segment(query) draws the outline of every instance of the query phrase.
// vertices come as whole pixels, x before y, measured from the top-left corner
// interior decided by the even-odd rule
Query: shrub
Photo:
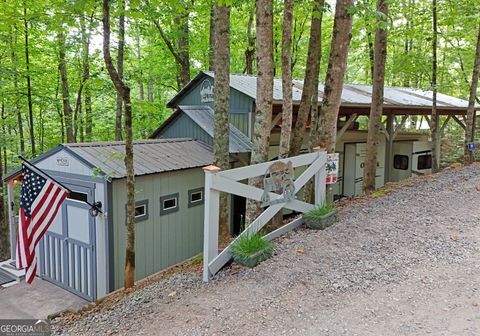
[[[235,260],[238,261],[242,259],[247,259],[251,257],[260,253],[261,254],[269,257],[272,253],[274,248],[273,243],[270,242],[264,239],[258,233],[250,235],[243,235],[238,238],[234,243],[231,248],[231,252]]]
[[[320,207],[318,206],[316,207],[312,210],[303,215],[311,218],[317,218],[322,217],[336,209],[329,203],[325,203]]]

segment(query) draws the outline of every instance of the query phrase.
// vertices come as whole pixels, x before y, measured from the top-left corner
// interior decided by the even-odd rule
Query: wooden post
[[[203,281],[208,282],[210,274],[209,268],[209,264],[218,254],[218,243],[219,221],[219,206],[220,192],[212,188],[214,175],[219,172],[221,168],[211,165],[203,168],[205,175],[205,190],[204,217],[204,241],[203,264]]]
[[[388,137],[386,137],[385,156],[385,162],[384,173],[385,183],[390,182],[392,169],[393,155],[392,157],[393,151],[394,129],[394,114],[388,114],[387,117],[386,132],[388,133]]]
[[[325,165],[323,165],[323,166],[315,175],[315,192],[315,196],[314,200],[315,204],[316,205],[321,207],[325,200],[326,188],[326,172]],[[319,153],[325,151],[325,149],[321,147],[315,147],[312,151]],[[320,158],[320,153],[318,157]]]
[[[10,249],[11,253],[10,258],[15,260],[16,256],[16,238],[15,215],[13,207],[14,203],[13,197],[14,199],[14,187],[13,189],[14,183],[10,180],[7,185],[7,196],[8,202],[7,206],[8,210],[8,218],[10,230]]]

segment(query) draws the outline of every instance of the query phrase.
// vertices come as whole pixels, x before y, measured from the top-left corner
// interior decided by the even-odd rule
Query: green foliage
[[[190,264],[191,262],[191,265],[195,266],[200,265],[203,261],[203,255],[197,255],[197,256],[192,259],[191,258]]]
[[[332,205],[328,203],[324,203],[322,206],[318,206],[313,209],[305,214],[303,215],[312,218],[319,218],[324,216],[330,213],[336,208],[332,206]]]
[[[230,251],[234,257],[244,259],[249,258],[258,253],[271,254],[274,248],[274,244],[266,240],[260,235],[258,234],[246,235],[242,235],[236,240],[232,246]]]
[[[65,141],[61,87],[58,70],[58,46],[57,33],[62,30],[66,36],[66,53],[71,105],[74,109],[82,78],[82,41],[80,31],[82,21],[90,40],[90,78],[85,84],[82,94],[91,93],[93,122],[91,137],[86,134],[85,101],[79,108],[77,127],[77,141],[108,141],[114,139],[115,103],[116,92],[105,69],[102,52],[101,7],[96,0],[72,1],[47,0],[41,1],[2,1],[0,15],[0,102],[1,106],[0,127],[0,147],[5,149],[7,171],[19,163],[17,157],[20,151],[20,132],[18,117],[22,119],[26,157],[32,157],[28,133],[29,124],[26,91],[26,76],[24,27],[26,21],[29,34],[30,73],[32,87],[34,135],[39,152],[44,152]],[[131,89],[134,119],[134,138],[139,139],[148,137],[172,112],[164,106],[178,91],[176,76],[177,65],[174,57],[165,44],[152,21],[158,20],[173,46],[177,47],[180,24],[188,20],[189,32],[190,71],[192,76],[208,67],[210,15],[212,0],[183,1],[173,0],[128,0],[125,12],[127,20],[124,78]],[[388,50],[386,70],[386,84],[430,89],[431,65],[431,0],[389,0],[389,18],[377,12],[374,0],[357,0],[350,10],[354,18],[346,82],[371,84],[371,69],[370,50],[376,30],[388,28]],[[480,16],[480,2],[475,0],[449,1],[440,0],[438,5],[439,47],[438,90],[443,93],[467,99],[476,39],[476,29]],[[246,32],[249,19],[255,5],[254,0],[214,0],[219,3],[231,6],[231,72],[245,72],[245,52],[249,49]],[[304,78],[313,0],[297,0],[294,5],[292,72],[294,78]],[[444,164],[461,159],[463,131],[451,122],[444,132]],[[320,81],[324,80],[328,61],[334,13],[328,0],[323,8],[322,49]],[[274,0],[274,44],[275,76],[281,77],[281,36],[283,21],[283,1]],[[112,56],[116,57],[116,39],[119,10],[117,2],[112,1]],[[251,33],[255,39],[255,17]]]

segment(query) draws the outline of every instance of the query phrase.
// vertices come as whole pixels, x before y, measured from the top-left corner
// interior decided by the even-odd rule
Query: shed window
[[[67,198],[69,199],[78,201],[83,202],[87,202],[88,200],[88,194],[86,193],[72,191],[68,194]]]
[[[177,193],[164,196],[160,198],[160,215],[164,215],[179,211],[178,201],[179,195],[180,194]]]
[[[431,154],[424,154],[426,155],[420,155],[418,158],[417,170],[422,170],[431,169],[432,167],[432,158]]]
[[[408,170],[409,161],[409,157],[405,155],[395,155],[394,158],[394,167],[395,169],[404,170]]]
[[[143,221],[148,219],[148,200],[143,200],[135,202],[135,222]],[[125,204],[125,211],[127,211],[127,208]]]
[[[189,199],[188,206],[191,207],[203,204],[204,202],[204,188],[196,188],[198,189],[193,189],[188,191]]]

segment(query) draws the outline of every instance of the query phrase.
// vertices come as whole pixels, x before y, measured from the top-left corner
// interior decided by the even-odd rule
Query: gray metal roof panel
[[[183,111],[186,114],[208,134],[213,138],[214,132],[213,126],[214,124],[214,112],[212,108],[203,104],[198,106],[179,106],[179,109]],[[241,153],[250,152],[252,148],[252,143],[249,138],[245,135],[237,128],[234,125],[230,124],[230,139],[229,143],[230,153]]]
[[[385,86],[385,100],[384,105],[388,107],[412,107],[429,108],[432,104],[432,91],[402,87],[397,87]],[[370,105],[372,86],[360,84],[344,84],[341,100],[343,104],[360,105]],[[256,97],[256,83],[257,77],[253,75],[235,74],[230,74],[230,86],[235,89],[255,99]],[[437,95],[437,107],[466,109],[469,101],[439,93]],[[293,79],[292,93],[293,101],[296,103],[300,102],[303,88],[303,79]],[[273,91],[273,101],[280,101],[283,99],[281,79],[275,77]],[[319,83],[319,89],[318,94],[320,103],[323,97],[324,85]],[[215,73],[209,71],[201,72],[213,78]]]
[[[191,139],[156,139],[150,140],[134,141],[134,168],[136,176],[197,167],[208,165],[213,162],[213,157],[211,149],[208,145]],[[103,142],[97,143],[67,144],[63,145],[83,158],[112,178],[121,178],[126,176],[126,172],[124,164],[124,160],[125,147],[124,142]]]

